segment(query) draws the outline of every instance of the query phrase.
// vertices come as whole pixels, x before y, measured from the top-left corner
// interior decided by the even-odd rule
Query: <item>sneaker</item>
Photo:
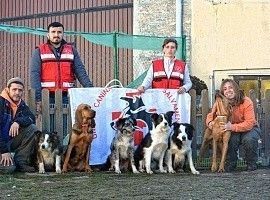
[[[25,165],[18,165],[16,168],[17,171],[22,172],[26,172],[31,173],[35,172],[35,168],[24,164]]]

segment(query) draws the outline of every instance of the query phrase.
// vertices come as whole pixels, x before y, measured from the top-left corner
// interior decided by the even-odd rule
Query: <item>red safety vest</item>
[[[185,62],[184,62],[180,60],[176,60],[174,61],[174,65],[170,78],[168,78],[164,68],[164,60],[162,59],[158,60],[153,61],[153,75],[152,88],[160,88],[173,89],[177,89],[181,86],[183,85],[183,80],[185,68]]]
[[[46,88],[50,91],[54,91],[57,89],[61,89],[65,91],[69,88],[71,88],[75,86],[75,78],[73,69],[73,65],[74,57],[72,45],[68,44],[64,44],[61,48],[60,52],[61,56],[60,59],[55,57],[55,56],[49,44],[43,44],[39,46],[41,59],[42,63],[41,72],[41,84],[42,88]]]

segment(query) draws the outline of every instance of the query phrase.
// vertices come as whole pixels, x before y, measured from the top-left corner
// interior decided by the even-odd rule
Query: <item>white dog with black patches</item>
[[[192,158],[192,150],[191,146],[193,135],[194,128],[191,124],[183,123],[174,123],[173,126],[173,132],[170,138],[169,143],[168,149],[166,153],[166,163],[168,168],[168,172],[171,173],[175,173],[175,170],[179,169],[183,169],[183,166],[187,157],[192,174],[199,174],[199,172],[195,169]]]
[[[170,133],[170,128],[172,120],[172,116],[175,112],[170,111],[165,114],[153,114],[151,115],[152,121],[153,126],[151,132],[146,135],[142,141],[142,142],[138,147],[135,152],[135,157],[134,155],[136,165],[139,166],[139,171],[144,171],[144,166],[148,174],[152,174],[153,172],[151,168],[151,162],[154,160],[158,162],[159,166],[159,170],[162,174],[168,172],[164,169],[163,164],[164,156],[166,151],[168,147],[168,141]]]
[[[53,171],[53,170],[57,171],[55,172],[61,174],[61,158],[63,151],[62,146],[60,142],[60,140],[56,132],[45,132],[37,131],[36,133],[38,138],[37,151],[37,162],[39,170],[39,173],[45,173],[45,170]]]

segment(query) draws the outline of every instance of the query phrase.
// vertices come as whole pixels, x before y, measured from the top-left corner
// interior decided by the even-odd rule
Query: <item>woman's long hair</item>
[[[235,105],[239,105],[243,103],[244,102],[244,98],[245,96],[243,90],[241,90],[239,86],[234,80],[230,79],[224,79],[221,84],[220,89],[221,94],[224,95],[224,89],[223,89],[225,84],[229,82],[230,83],[232,84],[235,94],[235,96],[233,104]]]

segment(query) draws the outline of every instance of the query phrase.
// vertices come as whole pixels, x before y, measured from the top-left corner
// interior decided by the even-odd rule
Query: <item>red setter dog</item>
[[[93,139],[93,129],[95,126],[95,122],[94,118],[96,113],[89,105],[85,104],[80,104],[77,108],[75,114],[75,123],[72,128],[72,133],[71,133],[67,151],[66,152],[62,172],[73,171],[80,171],[91,172],[92,170],[89,164],[89,159],[91,147],[91,143]]]
[[[200,151],[200,158],[202,158],[210,143],[212,142],[212,149],[213,153],[212,158],[212,162],[211,171],[214,172],[218,170],[218,171],[218,172],[222,172],[226,171],[224,169],[225,163],[228,147],[228,143],[230,138],[231,132],[229,131],[224,131],[221,126],[222,125],[226,124],[228,122],[231,115],[231,106],[230,106],[228,101],[222,94],[218,93],[217,92],[215,102],[217,106],[216,109],[215,117],[213,121],[213,126],[212,130],[208,128],[206,128],[203,139],[202,145]],[[217,162],[217,157],[218,149],[221,154],[221,159],[220,164],[218,169]]]

